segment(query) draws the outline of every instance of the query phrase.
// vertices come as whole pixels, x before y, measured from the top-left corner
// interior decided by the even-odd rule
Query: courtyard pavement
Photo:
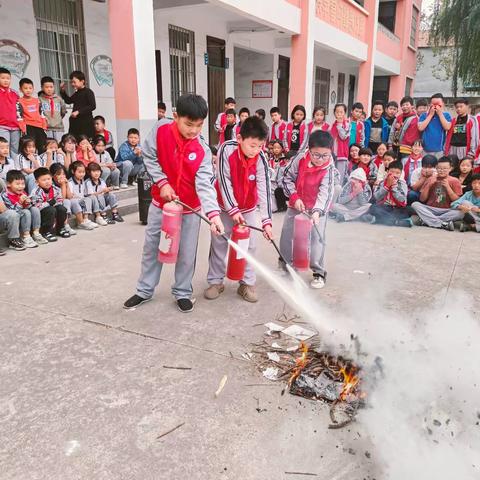
[[[262,338],[265,328],[259,324],[274,320],[285,308],[284,302],[264,280],[258,279],[259,302],[251,306],[235,294],[235,285],[230,281],[223,296],[213,303],[203,299],[208,255],[208,231],[202,227],[194,286],[198,301],[194,313],[183,315],[177,311],[169,292],[173,267],[166,268],[154,300],[134,311],[123,311],[121,303],[133,293],[138,274],[144,228],[138,222],[137,215],[129,215],[123,225],[108,226],[26,252],[10,252],[0,259],[0,480],[97,480],[230,479],[255,480],[315,478],[284,472],[317,473],[318,478],[359,480],[381,478],[377,459],[362,424],[356,422],[341,430],[328,430],[329,416],[326,406],[289,395],[281,395],[282,385],[268,382],[241,355]],[[403,229],[357,224],[328,224],[328,282],[325,290],[312,292],[322,303],[344,312],[353,298],[377,292],[386,308],[399,312],[410,322],[413,311],[461,289],[473,297],[472,310],[477,312],[480,305],[480,283],[477,278],[480,235],[453,233],[425,228]],[[260,241],[258,257],[268,265],[276,265],[276,252],[264,241]],[[228,380],[218,398],[214,395],[224,375]],[[279,234],[282,219],[276,216],[275,231]],[[186,367],[190,370],[167,369],[163,366]]]

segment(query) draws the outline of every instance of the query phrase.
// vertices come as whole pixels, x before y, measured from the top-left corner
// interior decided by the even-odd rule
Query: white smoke
[[[361,410],[356,420],[363,424],[369,433],[382,480],[478,480],[480,476],[480,323],[472,317],[469,300],[465,295],[451,293],[447,306],[443,306],[442,294],[425,305],[425,309],[410,313],[409,317],[382,306],[378,293],[360,293],[362,301],[353,304],[348,315],[341,316],[317,301],[298,275],[292,274],[292,280],[283,279],[246,253],[242,252],[258,273],[266,279],[292,308],[315,326],[326,344],[338,352],[341,345],[349,345],[351,333],[358,337],[361,352],[357,359],[354,347],[350,354],[364,369],[364,386],[368,393],[367,409]]]

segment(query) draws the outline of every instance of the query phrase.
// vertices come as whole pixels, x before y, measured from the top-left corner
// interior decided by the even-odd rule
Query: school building
[[[86,73],[89,85],[96,93],[97,113],[107,117],[107,127],[117,133],[117,138],[123,138],[128,128],[136,125],[144,134],[156,119],[156,102],[163,99],[170,114],[179,94],[194,92],[208,98],[211,114],[204,133],[214,142],[213,122],[226,96],[235,96],[238,107],[247,106],[252,110],[279,105],[285,118],[294,104],[303,104],[309,113],[316,104],[326,107],[330,119],[335,102],[343,102],[351,106],[357,99],[367,107],[373,99],[397,99],[413,92],[421,0],[40,0],[1,0],[0,5],[0,64],[12,70],[14,89],[23,75],[31,78],[38,87],[41,76],[50,74],[57,82],[66,81],[71,70],[80,69]]]

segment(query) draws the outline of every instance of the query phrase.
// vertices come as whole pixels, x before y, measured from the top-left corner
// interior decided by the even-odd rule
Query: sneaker
[[[104,217],[104,218],[108,225],[112,225],[116,223],[114,219],[112,218]]]
[[[183,313],[188,313],[192,311],[193,311],[196,300],[195,298],[190,299],[188,298],[181,298],[176,301],[179,311]]]
[[[442,229],[450,231],[454,231],[455,229],[453,222],[454,221],[451,221],[447,222],[442,222],[441,226],[441,230]]]
[[[4,248],[0,248],[0,256],[5,256],[6,254],[6,250]]]
[[[136,308],[138,306],[151,300],[151,296],[150,298],[143,298],[135,294],[126,301],[125,302],[124,301],[123,308],[128,310]]]
[[[314,275],[313,278],[310,283],[311,288],[318,289],[320,289],[324,288],[325,284],[325,281],[323,277],[319,275]]]
[[[411,219],[409,218],[405,219],[397,220],[395,223],[396,226],[403,227],[411,228],[413,227],[413,223]]]
[[[344,215],[340,214],[336,214],[336,219],[338,223],[342,223],[346,221]]]
[[[70,234],[70,236],[78,234],[77,233],[67,222],[64,227],[66,231]]]
[[[367,223],[374,224],[376,220],[374,216],[368,213],[365,214],[360,217],[360,218],[363,222]]]
[[[425,226],[425,224],[422,220],[418,215],[415,214],[410,217],[412,222],[414,226]]]
[[[88,230],[94,230],[95,227],[92,226],[90,222],[84,221],[84,222],[77,225],[78,230],[79,229]]]
[[[101,216],[97,216],[95,220],[95,222],[97,225],[106,226],[108,225],[107,221]]]
[[[48,241],[44,236],[39,233],[33,233],[33,235],[32,236],[34,241],[39,245],[48,243]],[[24,242],[25,244],[25,240],[24,238]]]
[[[21,238],[15,238],[13,239],[9,239],[9,248],[18,251],[24,251],[26,248]]]
[[[206,299],[211,300],[217,299],[224,290],[224,288],[225,288],[223,284],[211,284],[204,292],[204,296]]]
[[[136,180],[132,181],[132,186],[137,186],[138,184]]]
[[[88,224],[94,229],[98,228],[99,226],[98,224],[94,222],[89,219],[88,219],[83,223],[87,223]]]
[[[118,190],[121,188],[117,185],[115,186],[113,186],[113,190]]]
[[[22,238],[23,244],[26,248],[34,248],[38,247],[38,245],[33,239],[30,235],[29,235]],[[46,241],[45,243],[47,243]]]
[[[244,284],[240,284],[237,290],[237,294],[241,296],[244,300],[251,303],[255,303],[258,301],[258,297],[254,286],[252,286]]]
[[[122,189],[126,189],[128,188],[128,184],[122,183],[119,188]]]
[[[112,219],[116,222],[120,222],[120,223],[124,222],[124,220],[118,212],[113,214],[112,215]]]
[[[64,227],[63,227],[58,231],[58,235],[63,238],[70,238],[71,235],[69,231]]]
[[[48,232],[43,235],[43,237],[49,242],[56,242],[58,240],[56,236],[49,232]]]

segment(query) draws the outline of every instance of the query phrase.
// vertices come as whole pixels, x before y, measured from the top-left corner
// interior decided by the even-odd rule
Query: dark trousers
[[[62,205],[57,205],[53,206],[49,206],[45,207],[40,211],[41,215],[41,219],[40,232],[42,234],[49,232],[53,234],[55,233],[55,226],[57,231],[57,232],[63,227],[67,218],[67,209]]]
[[[42,128],[28,125],[26,127],[26,135],[31,137],[34,139],[36,148],[39,155],[44,153],[47,136],[45,132]]]
[[[286,211],[287,209],[287,197],[285,196],[283,188],[277,187],[274,192],[275,197],[278,211]]]
[[[420,192],[415,191],[413,190],[409,190],[407,196],[407,201],[408,205],[410,205],[415,202],[420,201]]]
[[[396,224],[400,220],[408,219],[411,215],[411,209],[407,207],[391,207],[393,206],[375,204],[370,207],[369,213],[377,218],[375,223],[392,226]]]

